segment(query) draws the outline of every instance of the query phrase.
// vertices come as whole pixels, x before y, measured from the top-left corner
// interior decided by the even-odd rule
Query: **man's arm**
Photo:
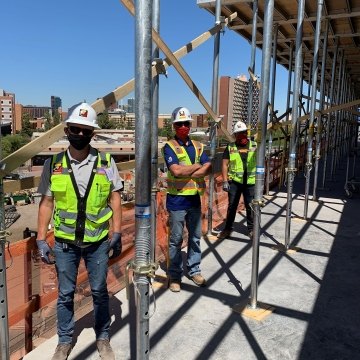
[[[40,202],[39,206],[38,215],[38,232],[37,239],[44,240],[46,239],[46,236],[48,231],[48,227],[50,223],[53,211],[54,205],[54,199],[51,197],[44,195],[43,195]]]
[[[184,165],[174,164],[169,167],[169,169],[173,176],[178,177],[186,177],[190,176],[192,177],[194,173],[202,167],[201,164],[196,163],[198,164],[188,165]]]
[[[204,164],[199,169],[195,171],[192,175],[193,178],[199,178],[203,177],[207,175],[211,172],[212,168],[211,162],[208,162]]]
[[[120,192],[118,191],[114,191],[110,193],[109,204],[113,212],[112,219],[111,224],[112,222],[112,227],[111,232],[116,232],[121,233],[122,215],[121,203],[121,199]]]
[[[227,181],[228,181],[228,171],[229,159],[223,158],[222,161],[222,177],[224,182]]]

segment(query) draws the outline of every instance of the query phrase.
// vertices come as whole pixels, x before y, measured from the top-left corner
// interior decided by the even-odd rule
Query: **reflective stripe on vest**
[[[194,195],[198,194],[203,195],[205,191],[206,186],[204,178],[178,177],[173,176],[171,172],[168,169],[167,176],[167,193],[174,195]],[[179,144],[176,140],[170,140],[165,144],[168,144],[177,156],[180,165],[192,165],[192,163],[185,148]],[[204,145],[197,141],[190,140],[195,148],[195,160],[194,164],[200,163],[200,158],[203,152]]]
[[[69,241],[75,241],[75,236],[76,226],[80,216],[77,194],[70,176],[72,169],[68,166],[66,157],[64,152],[53,156],[51,167],[51,183],[50,187],[55,199],[54,224],[54,236]],[[98,153],[98,157],[96,167],[92,170],[94,174],[93,180],[86,201],[86,206],[83,212],[85,216],[85,223],[83,241],[87,243],[91,243],[96,242],[104,238],[108,233],[109,226],[108,221],[112,215],[112,211],[108,204],[108,199],[111,192],[111,181],[109,181],[105,171],[110,163],[110,154]]]
[[[244,170],[243,163],[241,156],[237,147],[235,143],[229,143],[228,147],[230,159],[229,163],[228,174],[229,179],[241,183],[243,183]],[[256,164],[256,144],[250,141],[247,157],[247,184],[251,185],[255,184]]]

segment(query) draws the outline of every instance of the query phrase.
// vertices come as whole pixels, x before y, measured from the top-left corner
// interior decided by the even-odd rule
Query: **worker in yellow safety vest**
[[[251,203],[254,197],[256,165],[256,143],[248,139],[246,123],[239,121],[234,125],[233,133],[235,137],[235,142],[229,144],[223,152],[222,165],[223,188],[228,194],[228,208],[225,226],[218,236],[221,239],[227,238],[231,234],[240,198],[243,195],[246,211],[248,235],[252,239],[253,227],[253,212],[251,207]]]
[[[106,283],[108,267],[108,259],[118,257],[121,253],[121,201],[120,192],[123,188],[123,182],[119,175],[116,165],[110,154],[101,153],[91,146],[90,142],[94,134],[94,129],[99,128],[95,111],[88,103],[82,103],[74,108],[65,122],[66,126],[64,130],[70,144],[68,149],[52,157],[45,162],[38,191],[42,196],[39,206],[37,244],[42,261],[48,264],[55,264],[58,280],[57,323],[58,345],[51,360],[66,360],[72,348],[72,338],[74,331],[74,296],[80,259],[83,258],[87,269],[93,300],[96,343],[101,359],[115,359],[109,340],[110,317],[109,310],[109,297]],[[46,236],[53,213],[55,244],[53,250],[46,240]],[[111,221],[111,235],[109,233]]]
[[[169,289],[174,292],[180,292],[183,271],[183,262],[181,253],[184,225],[186,224],[188,235],[187,260],[186,262],[187,274],[192,281],[198,286],[205,286],[206,281],[201,272],[200,266],[201,260],[201,250],[200,246],[201,230],[201,206],[200,195],[203,195],[205,190],[205,182],[204,178],[211,170],[211,163],[208,157],[204,151],[204,145],[197,141],[191,140],[189,136],[192,119],[191,115],[188,109],[184,107],[177,107],[172,114],[172,122],[175,133],[174,139],[168,141],[163,148],[163,155],[168,169],[167,178],[167,196],[166,205],[169,215],[169,226],[170,230],[169,239],[169,245],[168,274],[170,278]]]

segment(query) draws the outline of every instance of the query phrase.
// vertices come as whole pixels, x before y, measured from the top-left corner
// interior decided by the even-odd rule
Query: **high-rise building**
[[[247,123],[248,115],[249,87],[249,83],[245,75],[234,78],[226,76],[220,77],[219,102],[219,114],[224,116],[223,122],[226,126],[227,130],[231,133],[236,122],[240,120]],[[253,101],[251,121],[251,129],[255,128],[258,121],[259,103],[259,91],[257,87],[253,87]]]
[[[53,115],[57,112],[59,112],[61,115],[62,102],[61,98],[56,96],[51,96],[51,107],[52,115]]]
[[[23,113],[28,113],[32,119],[36,119],[38,118],[45,117],[46,113],[48,113],[51,111],[51,107],[41,106],[26,105],[24,106],[23,107]]]
[[[7,92],[0,88],[0,101],[1,105],[0,110],[0,117],[1,133],[6,134],[15,133],[16,129],[15,124],[16,120],[15,117],[15,94]]]
[[[135,99],[133,98],[128,98],[127,103],[128,107],[127,108],[127,112],[130,113],[134,113],[135,111]]]

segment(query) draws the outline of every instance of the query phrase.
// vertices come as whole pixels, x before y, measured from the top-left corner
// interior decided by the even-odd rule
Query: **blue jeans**
[[[201,234],[201,208],[199,207],[183,210],[179,210],[175,211],[169,210],[169,223],[170,227],[169,250],[169,265],[168,272],[171,279],[180,280],[183,274],[183,264],[181,252],[181,247],[183,239],[183,233],[185,222],[188,232],[187,263],[187,270],[190,277],[201,272],[200,268],[201,256],[200,242]]]
[[[90,245],[89,247],[83,248],[68,244],[68,249],[64,251],[62,243],[55,241],[54,251],[56,259],[56,268],[58,279],[58,292],[59,290],[57,305],[57,324],[59,343],[71,343],[74,330],[74,297],[79,264],[82,257],[84,259],[88,274],[93,300],[96,339],[109,339],[110,316],[109,311],[109,298],[106,284],[109,257],[107,252],[109,247],[108,241],[101,242],[103,243]]]

